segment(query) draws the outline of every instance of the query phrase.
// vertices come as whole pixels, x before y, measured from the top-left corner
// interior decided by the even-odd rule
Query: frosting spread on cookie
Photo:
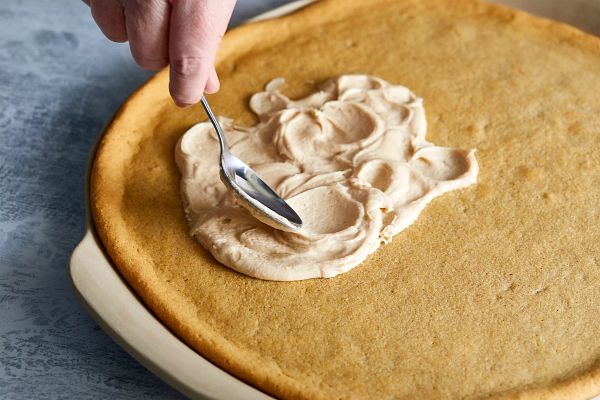
[[[181,194],[191,233],[215,258],[232,269],[256,278],[283,281],[335,276],[354,268],[382,244],[413,223],[429,201],[445,192],[475,184],[478,171],[475,150],[462,150],[436,146],[425,139],[427,129],[423,102],[408,89],[368,75],[343,75],[322,85],[320,90],[303,99],[291,100],[280,92],[281,78],[270,82],[264,91],[251,96],[250,107],[260,119],[258,125],[247,128],[236,126],[231,120],[220,118],[232,152],[248,164],[293,207],[303,220],[304,227],[296,233],[279,231],[258,221],[244,208],[238,206],[219,178],[219,145],[210,122],[197,124],[185,133],[176,147],[176,161],[182,175]]]

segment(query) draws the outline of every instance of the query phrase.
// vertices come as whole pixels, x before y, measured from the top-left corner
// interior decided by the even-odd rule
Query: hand
[[[213,93],[219,90],[219,82],[214,66],[215,56],[221,39],[227,27],[236,0],[84,0],[91,8],[92,16],[104,34],[110,39],[117,42],[129,41],[131,52],[135,60],[142,68],[156,70],[170,64],[170,94],[178,106],[187,106],[198,103],[203,93]]]

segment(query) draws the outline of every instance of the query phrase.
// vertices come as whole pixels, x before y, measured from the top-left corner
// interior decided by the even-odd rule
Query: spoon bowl
[[[215,129],[219,141],[221,154],[220,159],[220,177],[223,182],[234,194],[238,204],[244,207],[256,218],[262,222],[277,229],[293,232],[302,228],[302,220],[290,206],[244,162],[231,153],[227,145],[223,132],[206,99],[202,95],[201,103]]]

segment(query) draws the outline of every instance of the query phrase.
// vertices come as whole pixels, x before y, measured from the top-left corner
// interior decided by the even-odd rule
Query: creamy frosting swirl
[[[462,150],[436,146],[426,140],[426,122],[422,99],[403,86],[393,85],[379,78],[365,75],[343,75],[322,85],[319,91],[299,100],[291,100],[280,92],[281,78],[270,81],[265,90],[252,96],[250,106],[260,120],[256,126],[245,128],[234,125],[230,119],[220,118],[232,152],[247,163],[294,208],[304,222],[303,228],[297,233],[279,231],[260,222],[237,203],[218,178],[219,145],[210,123],[198,123],[184,134],[176,147],[176,161],[182,175],[181,192],[191,234],[218,260],[232,269],[256,278],[285,281],[334,276],[354,268],[382,244],[413,223],[429,201],[445,192],[475,184],[478,171],[475,150]]]

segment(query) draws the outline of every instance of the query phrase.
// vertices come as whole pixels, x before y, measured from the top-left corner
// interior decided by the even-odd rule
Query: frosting
[[[408,89],[368,75],[343,75],[322,85],[319,91],[299,100],[290,100],[278,90],[284,81],[278,78],[267,85],[265,91],[254,94],[249,105],[260,121],[253,127],[238,127],[231,120],[220,118],[231,152],[248,164],[295,209],[305,223],[299,232],[279,231],[257,220],[244,208],[238,205],[219,178],[219,144],[210,123],[198,123],[184,134],[176,147],[176,161],[182,175],[181,194],[191,233],[215,258],[232,269],[256,278],[285,281],[334,276],[354,268],[381,245],[414,222],[429,201],[445,192],[475,184],[478,171],[475,150],[463,150],[436,146],[426,140],[426,122],[422,99],[416,96]]]

